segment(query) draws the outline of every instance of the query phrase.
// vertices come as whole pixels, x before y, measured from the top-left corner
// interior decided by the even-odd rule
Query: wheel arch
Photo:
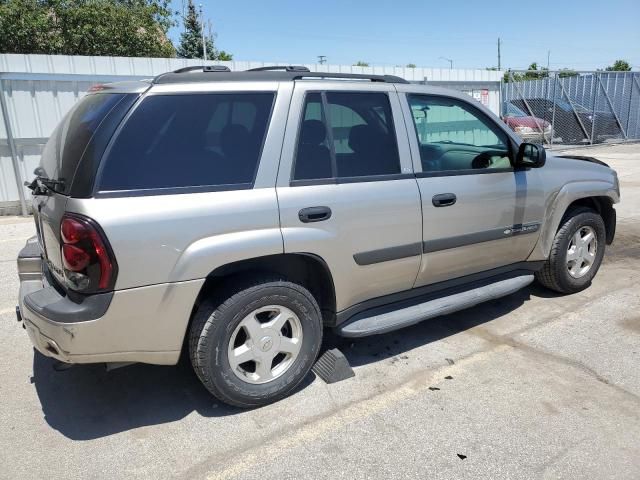
[[[566,184],[551,198],[546,207],[539,239],[528,260],[544,260],[548,258],[555,235],[569,212],[578,207],[587,207],[601,215],[605,224],[607,244],[612,244],[615,235],[616,213],[613,205],[619,201],[619,196],[613,184],[603,181],[580,181]]]
[[[616,213],[612,199],[606,196],[593,196],[591,197],[583,197],[572,202],[567,208],[560,223],[561,225],[571,212],[573,210],[580,207],[588,208],[598,213],[602,218],[605,224],[606,240],[607,245],[611,245],[615,236],[616,222]]]
[[[301,285],[309,290],[315,298],[322,312],[324,326],[331,326],[335,325],[336,302],[335,289],[332,274],[326,262],[320,257],[314,254],[306,253],[283,253],[252,258],[231,262],[220,266],[211,271],[207,276],[194,303],[191,318],[203,300],[210,297],[220,291],[231,282],[237,281],[248,276],[262,275],[267,276],[280,276],[284,279]]]

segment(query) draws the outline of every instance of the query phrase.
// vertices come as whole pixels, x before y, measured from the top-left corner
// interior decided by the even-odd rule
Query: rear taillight
[[[102,231],[93,219],[77,214],[65,214],[62,219],[61,228],[62,258],[66,284],[70,289],[87,293],[108,290],[113,288],[117,271],[117,266],[114,256]]]

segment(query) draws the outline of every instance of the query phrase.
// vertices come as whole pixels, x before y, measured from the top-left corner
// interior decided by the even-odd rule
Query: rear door
[[[505,131],[488,115],[469,101],[448,96],[406,94],[403,103],[407,124],[415,126],[410,134],[416,167],[422,202],[423,218],[423,260],[415,286],[420,286],[493,269],[526,260],[537,241],[543,210],[543,195],[537,169],[515,171],[512,167],[515,146]]]
[[[313,254],[323,259],[331,270],[335,286],[338,311],[371,298],[412,288],[418,271],[421,252],[421,212],[419,192],[412,168],[407,137],[397,95],[392,85],[355,82],[297,81],[295,87],[286,130],[278,178],[277,190],[285,252]]]

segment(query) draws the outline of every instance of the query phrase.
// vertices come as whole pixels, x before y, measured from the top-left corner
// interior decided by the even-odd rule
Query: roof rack
[[[266,66],[249,69],[247,71],[251,72],[266,71],[277,71],[282,70],[288,72],[311,72],[308,68],[304,66],[298,66],[290,65],[288,66]]]
[[[322,79],[351,80],[360,80],[384,83],[409,83],[405,79],[391,75],[379,75],[321,72],[310,72],[308,68],[301,66],[270,66],[257,68],[239,72],[231,72],[227,67],[218,65],[185,67],[172,72],[159,75],[153,79],[153,83],[160,84],[223,81],[288,81]],[[210,75],[210,72],[227,72],[223,75]],[[181,75],[186,72],[194,72],[188,75]]]
[[[194,71],[213,72],[231,72],[228,66],[220,65],[199,65],[197,66],[192,66],[184,67],[173,71],[170,73],[177,73],[177,74],[190,72]]]
[[[179,75],[190,72],[197,72],[193,74],[201,73],[206,74],[213,72],[221,72],[232,73],[228,66],[220,65],[198,65],[196,66],[191,66],[183,67],[173,71],[158,75],[154,78],[152,83],[175,83],[175,81],[171,82],[161,81],[164,77],[175,75],[173,74]],[[183,78],[182,76],[179,78]]]
[[[359,74],[345,73],[315,72],[311,72],[308,74],[298,75],[292,78],[293,80],[312,79],[333,79],[356,80],[368,80],[372,82],[393,83],[409,83],[408,81],[400,77],[392,75]]]

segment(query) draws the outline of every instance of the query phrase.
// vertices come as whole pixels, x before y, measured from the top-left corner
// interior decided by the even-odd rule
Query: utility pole
[[[186,1],[182,0],[182,15],[181,19],[183,24],[183,34],[186,30],[186,26],[184,21],[185,17],[185,2]]]
[[[322,65],[324,65],[326,62],[326,56],[322,55],[318,55],[318,63]]]
[[[203,52],[203,60],[206,61],[207,59],[207,54],[205,38],[205,27],[203,13],[203,9],[202,4],[199,5],[200,11],[200,17],[202,34]]]
[[[547,70],[549,70],[550,62],[550,50],[548,50],[547,59]]]
[[[501,40],[498,36],[497,48],[498,62],[498,70],[501,70]]]

